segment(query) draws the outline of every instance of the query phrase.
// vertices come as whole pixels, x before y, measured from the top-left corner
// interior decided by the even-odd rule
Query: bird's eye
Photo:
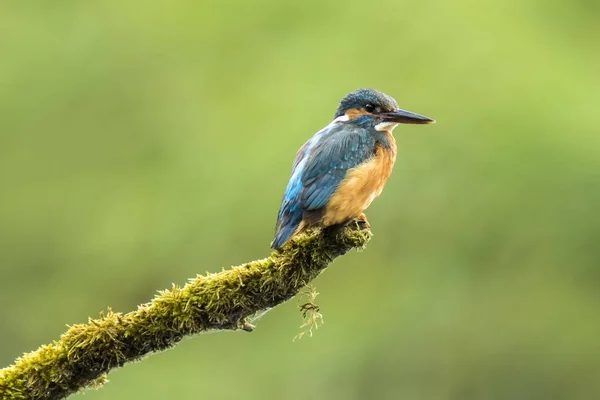
[[[365,110],[370,113],[374,112],[376,107],[374,105],[370,104],[366,104],[365,106]]]

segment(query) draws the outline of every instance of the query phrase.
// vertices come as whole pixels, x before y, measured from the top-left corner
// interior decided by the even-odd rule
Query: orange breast
[[[382,190],[390,175],[396,158],[396,146],[393,136],[388,132],[386,132],[391,148],[385,148],[380,145],[377,148],[374,157],[368,161],[348,171],[346,177],[341,183],[336,191],[326,206],[322,222],[323,226],[328,226],[345,222],[358,217],[371,203],[375,198],[381,194]]]

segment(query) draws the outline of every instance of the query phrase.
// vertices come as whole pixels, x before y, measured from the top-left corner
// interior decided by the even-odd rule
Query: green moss
[[[219,273],[196,277],[183,287],[174,286],[169,290],[162,291],[151,301],[126,314],[115,313],[110,310],[85,324],[72,325],[57,341],[24,355],[12,365],[0,371],[0,398],[4,400],[29,399],[60,399],[85,388],[99,388],[106,380],[106,374],[111,370],[155,352],[164,350],[178,343],[183,337],[209,330],[240,330],[251,331],[253,327],[248,321],[249,317],[282,303],[294,296],[329,265],[337,257],[354,248],[362,249],[371,237],[371,232],[356,223],[346,227],[306,233],[295,238],[281,250],[275,251],[267,258],[232,267]]]

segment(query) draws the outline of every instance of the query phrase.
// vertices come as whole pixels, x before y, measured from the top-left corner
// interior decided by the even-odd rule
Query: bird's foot
[[[359,217],[337,224],[324,227],[322,232],[326,235],[331,236],[337,236],[345,227],[349,227],[353,230],[361,230],[370,229],[370,225],[365,214],[361,213]]]
[[[361,229],[367,228],[370,229],[370,224],[365,214],[363,213],[362,212],[358,218],[357,223]]]
[[[340,224],[340,228],[346,227],[347,226],[354,225],[359,230],[370,229],[370,224],[367,219],[366,215],[362,212],[357,218],[349,220],[347,222]]]

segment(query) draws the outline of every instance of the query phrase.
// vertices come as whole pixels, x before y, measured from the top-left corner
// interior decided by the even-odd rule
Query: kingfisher
[[[360,218],[369,227],[368,220],[363,212],[381,192],[392,171],[396,159],[397,147],[392,132],[398,124],[430,124],[436,122],[431,118],[401,109],[393,98],[377,90],[365,88],[349,93],[339,103],[333,121],[315,134],[298,150],[293,164],[292,171],[278,214],[275,237],[271,245],[274,249],[281,248],[290,238],[310,228],[344,224]]]

